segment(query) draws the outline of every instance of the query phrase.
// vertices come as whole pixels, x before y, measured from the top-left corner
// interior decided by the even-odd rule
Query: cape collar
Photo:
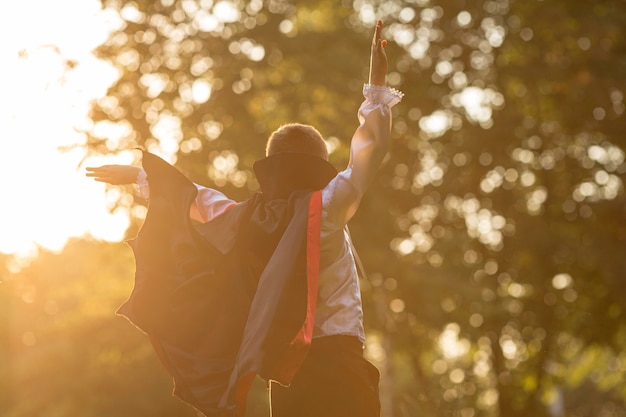
[[[307,190],[311,191],[323,189],[337,174],[337,170],[327,161],[315,156],[303,153],[282,152],[256,161],[253,167],[263,194],[267,200],[286,198],[293,192],[299,190]]]

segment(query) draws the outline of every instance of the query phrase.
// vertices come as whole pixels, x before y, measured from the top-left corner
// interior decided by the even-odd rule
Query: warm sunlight
[[[2,213],[0,220],[0,252],[17,254],[24,257],[33,254],[38,246],[53,250],[61,249],[69,237],[91,234],[98,239],[121,240],[128,223],[125,213],[108,213],[104,185],[86,179],[79,164],[84,153],[79,150],[61,153],[58,147],[81,143],[85,138],[77,131],[89,124],[87,117],[90,101],[104,94],[108,86],[115,80],[116,72],[111,66],[93,57],[92,50],[105,40],[109,31],[118,23],[114,15],[102,11],[100,2],[93,0],[64,0],[58,3],[43,0],[8,2],[4,11],[5,21],[0,29],[0,54],[3,65],[2,75],[4,92],[0,97],[0,124],[2,131],[0,142],[0,178],[3,198]],[[116,158],[116,163],[130,162],[131,156]]]

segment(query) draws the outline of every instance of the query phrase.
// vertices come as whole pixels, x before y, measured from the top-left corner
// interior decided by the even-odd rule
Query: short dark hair
[[[328,151],[324,140],[320,132],[312,126],[298,123],[290,123],[282,126],[273,132],[268,139],[266,147],[266,156],[287,152],[304,153],[313,155],[328,161]]]

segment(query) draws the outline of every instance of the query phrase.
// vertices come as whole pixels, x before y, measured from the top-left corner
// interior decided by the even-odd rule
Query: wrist
[[[363,86],[363,94],[366,99],[376,104],[381,104],[389,107],[389,109],[401,101],[404,95],[403,93],[393,88],[383,85],[367,84]]]
[[[138,167],[135,167],[136,171],[134,172],[133,179],[136,184],[141,186],[142,185],[146,184],[147,186],[147,175],[146,171]]]
[[[370,71],[370,73],[368,79],[368,84],[371,85],[382,86],[386,86],[386,73],[378,73],[375,71]]]

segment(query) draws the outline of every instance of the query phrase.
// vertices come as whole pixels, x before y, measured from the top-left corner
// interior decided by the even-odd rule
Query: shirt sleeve
[[[198,190],[198,194],[190,210],[190,217],[193,219],[203,223],[209,221],[223,213],[236,203],[235,201],[228,198],[221,192],[211,188],[205,187],[195,184]]]
[[[194,220],[205,223],[225,212],[228,208],[237,203],[230,199],[220,192],[214,189],[194,184],[198,190],[196,198],[190,209],[190,217]],[[140,196],[147,199],[150,195],[146,172],[142,168],[136,179],[137,191]]]
[[[378,168],[382,162],[388,150],[391,128],[391,107],[401,101],[403,93],[385,86],[364,85],[363,94],[365,98],[358,111],[358,119],[360,123],[352,137],[348,167],[337,175],[325,188],[322,193],[324,218],[327,226],[338,229],[343,228],[355,213],[357,209],[363,194],[371,182]]]

